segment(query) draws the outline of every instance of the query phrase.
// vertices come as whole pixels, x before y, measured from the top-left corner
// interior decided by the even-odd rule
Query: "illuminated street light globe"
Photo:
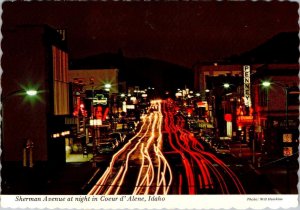
[[[111,84],[106,84],[104,85],[105,89],[110,89],[111,88]]]
[[[34,96],[37,95],[37,91],[35,90],[28,90],[27,89],[26,94],[30,96]]]
[[[224,85],[224,88],[229,88],[230,87],[229,83],[224,83],[223,87]]]
[[[21,89],[11,92],[5,96],[3,97],[2,95],[1,100],[4,101],[8,98],[13,96],[20,95],[20,94],[24,96],[25,96],[25,95],[30,97],[35,96],[38,94],[38,91],[33,89]]]
[[[268,87],[272,84],[268,81],[265,81],[261,84],[265,87]]]

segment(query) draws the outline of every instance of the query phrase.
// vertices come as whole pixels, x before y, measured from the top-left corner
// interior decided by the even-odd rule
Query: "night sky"
[[[2,31],[4,38],[7,28],[20,24],[48,24],[56,28],[62,28],[67,30],[67,35],[70,58],[81,58],[91,55],[109,52],[115,53],[122,48],[125,57],[147,57],[166,61],[188,67],[199,61],[210,61],[215,60],[252,49],[280,32],[293,31],[298,31],[298,3],[294,2],[203,2],[166,2],[162,1],[158,2],[104,2],[80,1],[78,2],[6,2],[2,4],[3,11],[2,18],[3,22]]]

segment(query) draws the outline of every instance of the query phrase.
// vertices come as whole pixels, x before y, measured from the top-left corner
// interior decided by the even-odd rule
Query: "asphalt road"
[[[158,109],[146,115],[142,120],[140,128],[135,136],[128,141],[121,149],[112,156],[111,160],[106,169],[102,170],[101,176],[91,188],[87,194],[139,194],[143,195],[150,194],[244,194],[251,191],[246,182],[250,177],[254,180],[255,174],[248,164],[242,163],[239,160],[232,156],[217,155],[203,142],[195,137],[188,131],[184,129],[184,123],[182,118],[174,118],[174,110],[163,103],[157,102]]]
[[[117,152],[113,156],[107,168],[97,182],[87,194],[107,194],[109,195],[114,194],[139,194],[143,195],[148,194],[168,194],[169,188],[172,178],[170,167],[162,153],[162,137],[161,128],[163,116],[159,108],[153,112],[143,117],[140,128],[134,136]]]

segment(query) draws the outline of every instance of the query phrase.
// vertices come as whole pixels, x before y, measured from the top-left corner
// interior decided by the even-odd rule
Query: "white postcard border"
[[[166,195],[168,196],[160,195],[139,196],[129,195],[96,195],[98,196],[92,195],[1,195],[1,208],[34,208],[41,209],[46,208],[53,209],[55,208],[64,209],[213,209],[228,209],[232,208],[239,209],[245,209],[249,208],[254,209],[258,209],[269,208],[274,209],[283,208],[285,209],[290,208],[294,208],[298,206],[298,195],[253,195],[248,195]]]

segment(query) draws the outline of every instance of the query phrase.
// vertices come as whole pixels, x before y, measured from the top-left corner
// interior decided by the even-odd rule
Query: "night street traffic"
[[[2,3],[1,84],[1,205],[10,208],[78,208],[82,209],[107,208],[164,208],[168,209],[225,208],[256,208],[294,207],[298,204],[299,136],[299,3],[291,1],[151,1],[6,1]]]

